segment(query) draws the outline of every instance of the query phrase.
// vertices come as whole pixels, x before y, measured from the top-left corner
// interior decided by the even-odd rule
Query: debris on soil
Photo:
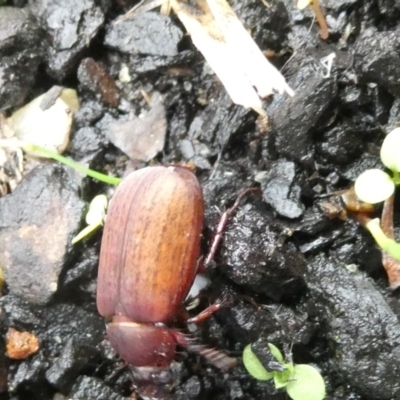
[[[172,8],[186,28],[197,48],[201,51],[208,63],[221,81],[234,103],[253,109],[261,115],[265,115],[260,98],[264,98],[276,92],[280,94],[286,93],[293,97],[294,93],[281,74],[267,59],[244,27],[226,0],[212,1],[198,0],[196,9],[190,9],[177,0],[171,0]]]
[[[89,90],[100,97],[100,100],[107,106],[117,108],[120,100],[119,90],[114,80],[110,75],[106,68],[91,58],[85,58],[81,63],[78,69],[78,78],[83,87]]]
[[[7,356],[11,359],[19,360],[23,360],[34,354],[38,351],[39,347],[39,341],[37,337],[32,333],[28,332],[21,332],[9,327],[6,337],[7,341],[6,346],[7,352]]]
[[[145,114],[127,121],[116,121],[110,124],[107,132],[107,136],[112,143],[126,154],[132,160],[147,162],[153,159],[164,148],[167,125],[165,109],[161,97],[159,93],[153,93],[151,99],[152,104],[150,110]]]
[[[260,174],[258,180],[261,184],[264,200],[273,207],[273,209],[280,215],[292,219],[299,218],[303,213],[305,208],[300,199],[301,193],[301,187],[295,182],[299,182],[299,179],[296,175],[295,168],[295,164],[291,162],[278,161],[269,166],[269,169],[261,177]]]
[[[14,132],[16,137],[26,143],[37,145],[58,153],[62,153],[67,148],[73,119],[73,109],[77,111],[78,103],[76,91],[69,91],[65,93],[69,104],[66,103],[61,96],[63,91],[61,87],[60,92],[53,96],[53,89],[46,93],[36,98],[26,105],[13,113],[10,119],[10,124]],[[72,104],[72,110],[70,104]]]
[[[23,160],[23,153],[21,147],[13,147],[12,146],[8,147],[0,148],[0,198],[14,191],[19,183],[21,181],[24,169]],[[1,132],[0,133],[0,140],[2,139]]]

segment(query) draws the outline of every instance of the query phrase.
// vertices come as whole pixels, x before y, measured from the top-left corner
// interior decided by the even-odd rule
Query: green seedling
[[[374,204],[388,200],[394,194],[396,186],[400,185],[400,128],[396,128],[387,135],[382,144],[380,155],[382,163],[392,172],[390,174],[378,169],[371,169],[364,172],[357,178],[354,188],[357,196],[360,200],[370,204]],[[373,219],[364,224],[370,232],[379,246],[396,260],[400,261],[400,243],[397,243],[392,237],[388,237],[382,229],[380,223],[380,219]]]
[[[364,225],[370,232],[381,249],[385,251],[390,255],[397,260],[400,260],[400,244],[393,239],[387,237],[383,231],[381,227],[379,218],[374,219],[370,220]]]
[[[25,144],[23,147],[24,151],[31,155],[49,158],[51,158],[93,178],[108,184],[117,185],[121,182],[121,178],[112,177],[87,168],[80,164],[59,154],[39,146],[32,144]],[[100,227],[102,227],[107,207],[107,197],[104,195],[98,195],[90,203],[88,212],[86,216],[86,221],[88,225],[72,239],[72,244],[74,244],[90,235]]]
[[[114,177],[103,174],[91,169],[87,168],[84,166],[53,151],[40,146],[13,138],[14,139],[0,139],[0,147],[11,147],[22,148],[23,151],[29,155],[35,157],[51,158],[52,159],[68,166],[78,171],[99,181],[109,184],[113,185],[117,185],[121,182],[121,178]]]
[[[358,177],[355,183],[355,191],[359,199],[367,203],[374,204],[384,201],[394,193],[396,186],[400,184],[400,151],[400,128],[396,128],[387,135],[383,142],[380,154],[382,163],[391,171],[391,175],[379,169],[371,169],[364,172]]]
[[[321,375],[317,369],[307,364],[300,364],[296,365],[291,362],[285,362],[283,355],[277,347],[270,343],[267,343],[272,356],[276,359],[276,363],[269,363],[266,369],[253,352],[250,344],[246,346],[243,352],[243,363],[248,372],[255,378],[259,380],[274,380],[275,388],[277,389],[284,388],[291,399],[296,400],[323,400],[325,397],[325,383]]]
[[[102,182],[113,185],[118,185],[121,181],[121,179],[103,174],[88,168],[87,168],[80,164],[57,153],[37,145],[33,144],[23,144],[23,150],[30,155],[53,159],[61,163],[73,168],[78,171],[84,174]]]
[[[103,225],[104,220],[108,203],[106,195],[97,195],[91,202],[86,217],[86,223],[89,225],[86,227],[73,238],[71,243],[74,244],[92,234],[96,230]]]
[[[37,145],[23,142],[18,140],[11,143],[7,141],[0,142],[0,147],[3,142],[5,146],[10,145],[20,147],[29,155],[36,157],[51,158],[76,170],[84,174],[102,182],[113,185],[117,185],[121,182],[120,178],[109,176],[85,167],[80,164],[57,153]],[[76,236],[72,240],[72,244],[74,244],[90,235],[103,224],[107,207],[107,199],[105,195],[98,195],[90,203],[88,212],[86,216],[86,221],[88,225]],[[0,286],[1,288],[2,275],[0,275]]]

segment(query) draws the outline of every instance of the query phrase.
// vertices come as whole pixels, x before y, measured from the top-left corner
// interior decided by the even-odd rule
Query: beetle
[[[121,357],[130,365],[136,385],[142,396],[149,398],[165,397],[173,378],[169,367],[175,356],[177,344],[197,351],[219,367],[229,367],[235,364],[235,360],[218,351],[195,345],[181,332],[169,326],[174,317],[178,314],[199,270],[200,243],[203,226],[204,203],[201,187],[195,175],[185,167],[172,166],[168,167],[154,166],[136,171],[127,176],[118,187],[111,201],[104,227],[100,256],[97,291],[97,307],[100,314],[108,320],[107,333],[110,343]],[[218,227],[211,253],[215,253],[229,214],[225,213],[225,218]],[[220,307],[210,307],[215,310]]]

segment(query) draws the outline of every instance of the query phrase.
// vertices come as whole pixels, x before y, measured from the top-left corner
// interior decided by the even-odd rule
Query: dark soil
[[[326,217],[320,205],[325,195],[351,186],[358,174],[370,166],[379,166],[379,148],[385,134],[398,124],[400,114],[400,2],[396,0],[321,0],[331,33],[328,41],[321,41],[311,10],[298,11],[293,0],[269,0],[270,8],[260,0],[231,0],[231,4],[262,50],[273,50],[277,56],[270,60],[281,70],[296,93],[294,98],[277,95],[264,102],[269,118],[268,133],[257,130],[257,114],[232,104],[222,85],[208,68],[175,16],[161,17],[156,10],[125,21],[122,29],[112,22],[137,2],[133,1],[91,0],[52,1],[40,0],[10,0],[0,10],[0,110],[8,113],[57,84],[77,89],[82,107],[75,117],[68,157],[119,177],[145,163],[130,163],[127,156],[111,144],[107,133],[114,121],[126,121],[149,110],[142,93],[161,92],[167,120],[166,145],[153,163],[164,164],[194,162],[206,202],[204,245],[205,252],[220,214],[245,187],[260,185],[264,196],[249,195],[230,223],[210,274],[212,283],[194,314],[213,301],[233,297],[233,303],[215,314],[191,334],[202,343],[238,357],[249,342],[260,359],[268,360],[267,342],[291,352],[295,363],[309,363],[319,368],[327,385],[327,400],[379,400],[400,399],[400,297],[389,290],[379,251],[368,233],[352,219],[342,220]],[[95,301],[97,269],[101,232],[72,247],[69,241],[84,225],[85,207],[96,194],[106,193],[111,197],[113,189],[46,160],[35,169],[26,175],[15,192],[0,199],[0,249],[7,287],[1,300],[0,399],[26,400],[99,399],[120,399],[132,397],[131,373],[106,341],[104,320],[97,313]],[[287,399],[286,393],[276,391],[271,382],[259,382],[248,375],[241,363],[225,373],[209,365],[201,356],[181,350],[172,366],[175,377],[174,399]],[[34,333],[40,340],[40,351],[23,361],[4,358],[5,335],[9,327]],[[319,60],[333,52],[336,56],[329,76]],[[128,69],[132,82],[122,83],[118,76],[124,64]]]

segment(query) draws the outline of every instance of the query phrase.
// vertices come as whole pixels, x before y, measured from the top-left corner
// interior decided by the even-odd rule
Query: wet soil
[[[151,164],[194,163],[204,194],[206,205],[203,247],[206,252],[221,211],[232,204],[240,190],[259,184],[264,196],[249,195],[231,221],[210,273],[212,283],[194,314],[213,301],[230,298],[235,300],[191,332],[200,342],[240,358],[242,350],[249,342],[260,359],[268,360],[267,342],[291,352],[295,363],[309,363],[320,369],[327,385],[327,400],[381,400],[400,399],[400,295],[389,290],[380,254],[370,236],[355,221],[329,218],[320,207],[325,195],[351,186],[358,174],[370,166],[379,166],[379,147],[386,133],[398,124],[400,117],[400,4],[399,0],[321,0],[330,30],[329,40],[321,41],[311,10],[299,11],[292,0],[271,0],[268,7],[260,0],[231,0],[231,5],[262,49],[276,52],[271,61],[281,70],[296,93],[294,98],[276,95],[264,102],[270,124],[260,132],[255,113],[233,104],[175,16],[161,16],[156,10],[114,25],[114,21],[136,1],[87,0],[81,1],[10,0],[0,7],[0,109],[7,114],[57,84],[77,89],[81,107],[75,118],[68,157],[118,176],[145,165],[144,161],[131,162],[113,143],[110,133],[115,126],[150,112],[146,95],[161,94],[166,122],[165,146]],[[0,300],[0,400],[124,399],[134,397],[130,372],[107,342],[103,319],[97,314],[95,302],[96,280],[101,232],[72,247],[69,242],[84,225],[84,213],[91,198],[102,192],[111,197],[113,189],[46,160],[24,177],[16,191],[0,199],[0,241],[1,261],[7,285]],[[287,399],[286,394],[275,390],[271,382],[259,382],[248,375],[241,363],[227,372],[211,367],[202,357],[181,349],[172,367],[175,377],[174,399]],[[4,356],[6,333],[10,327],[36,334],[41,345],[38,352],[24,360],[10,360]],[[320,59],[335,53],[332,69],[327,71]]]

